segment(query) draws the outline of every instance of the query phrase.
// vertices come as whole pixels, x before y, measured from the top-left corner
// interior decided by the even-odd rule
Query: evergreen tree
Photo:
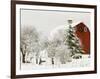
[[[72,24],[72,20],[68,20],[69,26],[67,31],[66,29],[65,38],[65,45],[68,45],[68,47],[70,50],[72,54],[72,56],[76,54],[77,53],[82,54],[84,52],[81,47],[80,44],[80,42],[76,35],[75,36],[74,29],[71,24]]]

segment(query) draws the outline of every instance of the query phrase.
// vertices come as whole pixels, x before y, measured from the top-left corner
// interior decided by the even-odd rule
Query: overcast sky
[[[86,12],[87,13],[81,12],[69,12],[65,11],[67,12],[61,11],[50,11],[36,10],[28,10],[22,9],[21,12],[21,27],[30,26],[34,26],[37,30],[42,32],[47,35],[55,28],[56,28],[62,25],[67,25],[67,20],[72,19],[73,21],[73,23],[82,22],[84,22],[89,28],[90,26],[90,13]]]

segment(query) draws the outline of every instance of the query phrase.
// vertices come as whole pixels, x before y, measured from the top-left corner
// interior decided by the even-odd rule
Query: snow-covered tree
[[[71,50],[72,56],[76,54],[77,53],[83,54],[82,53],[84,52],[81,47],[80,42],[80,41],[77,37],[74,32],[76,30],[72,27],[71,23],[72,25],[72,20],[68,20],[69,25],[67,26],[70,27],[66,30],[64,43],[66,43],[64,44],[69,46],[67,47]]]
[[[67,45],[62,44],[56,47],[56,49],[55,58],[60,60],[61,65],[62,64],[66,64],[64,63],[71,61],[71,55],[70,50],[69,50]]]
[[[48,57],[52,59],[51,60],[52,64],[54,64],[54,59],[56,51],[55,45],[54,42],[49,42],[48,48],[47,49],[48,53]]]
[[[21,29],[21,36],[20,40],[21,38],[20,43],[20,47],[22,55],[22,62],[25,63],[26,63],[27,58],[30,52],[31,53],[38,53],[39,51],[39,44],[38,43],[39,39],[39,35],[37,31],[34,27],[25,27]]]

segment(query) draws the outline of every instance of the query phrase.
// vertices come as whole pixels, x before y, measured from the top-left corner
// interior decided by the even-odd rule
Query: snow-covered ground
[[[46,59],[46,62],[45,62],[40,65],[32,63],[27,63],[23,64],[22,62],[21,66],[21,70],[31,70],[36,69],[34,70],[38,69],[42,69],[55,68],[70,68],[83,67],[89,67],[90,65],[90,60],[89,55],[82,55],[82,59],[72,59],[72,61],[70,62],[66,62],[66,64],[62,64],[58,61],[55,60],[55,64],[53,66],[51,63],[51,59],[50,58]]]

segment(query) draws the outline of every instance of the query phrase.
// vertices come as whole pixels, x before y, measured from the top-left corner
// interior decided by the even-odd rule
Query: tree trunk
[[[22,53],[22,63],[25,63],[25,56],[24,52],[22,48],[20,48],[20,49]]]
[[[24,64],[25,62],[25,54],[23,54],[22,61]]]
[[[54,65],[54,58],[52,58],[52,65]]]
[[[38,58],[36,58],[36,64],[38,64]]]

